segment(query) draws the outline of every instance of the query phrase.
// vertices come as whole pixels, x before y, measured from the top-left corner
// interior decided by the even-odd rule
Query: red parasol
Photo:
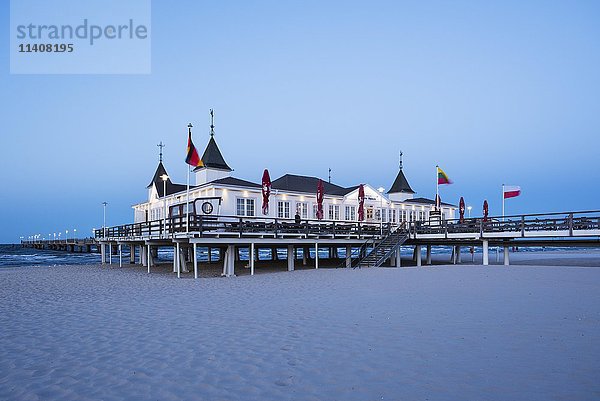
[[[271,182],[269,173],[267,169],[265,169],[263,173],[262,182],[262,194],[263,198],[262,209],[263,214],[266,215],[269,213],[269,198],[271,190]]]
[[[464,199],[465,198],[461,197],[459,203],[459,209],[460,219],[460,223],[464,223],[465,205]]]
[[[439,194],[436,194],[435,202],[435,206],[436,210],[441,210],[441,196],[440,198]]]
[[[488,215],[489,209],[487,200],[484,200],[483,207],[483,221],[486,222],[487,222],[488,219]]]
[[[358,207],[358,220],[363,222],[364,218],[364,201],[365,197],[364,186],[363,184],[360,184],[359,188],[358,197],[359,206]]]
[[[317,189],[317,219],[321,220],[324,216],[323,215],[323,208],[324,188],[323,183],[321,179],[319,179]]]

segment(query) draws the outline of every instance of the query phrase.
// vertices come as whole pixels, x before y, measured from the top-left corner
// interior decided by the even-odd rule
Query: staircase
[[[384,261],[390,257],[392,253],[408,239],[408,234],[406,230],[399,229],[393,232],[392,232],[380,241],[368,255],[358,261],[357,267],[380,267],[384,262]]]

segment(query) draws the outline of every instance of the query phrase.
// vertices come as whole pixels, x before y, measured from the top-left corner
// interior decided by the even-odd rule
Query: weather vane
[[[214,113],[213,109],[210,109],[211,122],[210,129],[210,134],[212,138],[214,135]]]
[[[402,170],[403,168],[403,160],[402,162],[403,153],[404,152],[400,151],[399,160],[399,169]]]
[[[166,145],[163,144],[162,141],[156,146],[160,148],[159,155],[159,161],[162,162],[163,156],[163,149]]]

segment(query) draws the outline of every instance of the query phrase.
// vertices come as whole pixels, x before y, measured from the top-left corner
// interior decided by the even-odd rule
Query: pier
[[[455,219],[438,221],[416,221],[399,224],[387,223],[374,224],[370,223],[305,219],[298,223],[293,220],[228,216],[206,216],[190,214],[167,219],[109,227],[93,232],[104,263],[113,262],[111,257],[117,249],[121,264],[123,247],[130,247],[130,262],[135,263],[136,248],[139,262],[151,272],[157,247],[172,247],[174,251],[173,270],[179,275],[193,265],[194,277],[198,277],[197,255],[198,247],[220,249],[224,277],[235,275],[234,261],[239,260],[239,250],[243,248],[248,251],[250,268],[253,275],[258,249],[287,249],[287,270],[294,271],[300,249],[303,266],[319,267],[319,249],[327,248],[329,257],[340,262],[334,267],[369,267],[390,266],[401,267],[400,246],[414,247],[413,262],[418,266],[431,264],[431,247],[441,246],[452,247],[451,263],[457,264],[468,248],[477,246],[483,249],[483,265],[489,265],[489,247],[503,248],[503,265],[510,265],[510,248],[533,246],[596,247],[600,244],[600,211],[591,211],[520,215],[500,217]]]
[[[31,240],[21,240],[21,246],[25,247],[43,250],[63,251],[73,253],[100,253],[100,243],[94,238],[85,238],[81,239],[55,240],[45,240],[41,239]]]

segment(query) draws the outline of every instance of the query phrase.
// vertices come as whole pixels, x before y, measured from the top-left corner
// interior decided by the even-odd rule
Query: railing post
[[[360,220],[358,223],[358,238],[361,239],[362,237],[362,226]]]
[[[573,213],[570,213],[569,216],[569,236],[573,236]]]
[[[243,226],[243,221],[241,217],[239,219],[239,238],[241,238],[243,233],[243,229],[242,224]]]
[[[276,219],[275,217],[275,238],[279,237],[278,236],[279,228],[278,223],[279,225],[277,217]]]
[[[447,220],[444,220],[443,223],[444,230],[444,234],[446,239],[448,238],[448,224]]]
[[[525,216],[521,216],[521,237],[525,237]]]
[[[483,219],[481,219],[480,222],[480,237],[483,237]]]
[[[305,237],[308,238],[309,232],[309,223],[308,218],[305,222]]]
[[[336,236],[336,223],[337,222],[333,221],[333,237],[335,240]]]

